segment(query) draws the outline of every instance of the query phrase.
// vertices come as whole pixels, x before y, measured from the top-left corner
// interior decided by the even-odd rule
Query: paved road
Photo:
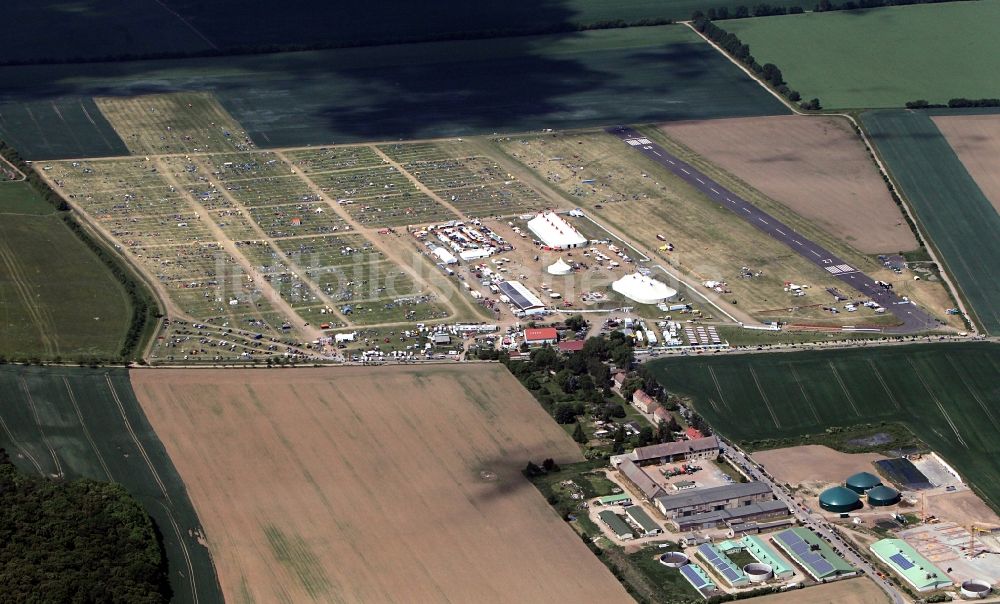
[[[940,326],[938,321],[912,303],[902,300],[891,291],[875,284],[874,280],[827,250],[798,233],[788,226],[725,188],[689,164],[672,155],[634,129],[621,126],[606,129],[609,133],[619,138],[628,145],[666,168],[686,182],[762,231],[783,243],[845,284],[883,307],[899,319],[900,325],[884,329],[890,333],[911,333],[929,330]]]
[[[791,494],[782,486],[776,483],[747,455],[741,450],[720,440],[721,453],[732,463],[741,469],[753,479],[768,484],[777,497],[791,509],[795,517],[801,524],[817,533],[829,543],[851,564],[866,574],[889,596],[893,604],[904,604],[904,598],[892,583],[878,576],[878,571],[859,554],[853,544],[846,542],[835,532],[831,528],[824,518],[811,512],[801,504],[795,501]]]

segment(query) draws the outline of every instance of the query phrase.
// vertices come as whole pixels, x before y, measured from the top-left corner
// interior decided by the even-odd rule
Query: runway
[[[607,132],[619,138],[630,147],[645,155],[755,227],[784,244],[867,298],[877,303],[900,320],[900,325],[883,329],[889,333],[911,333],[929,330],[939,326],[940,322],[912,303],[903,300],[890,290],[877,285],[873,279],[822,247],[806,238],[790,227],[730,191],[689,164],[674,156],[633,129],[622,126],[608,128]]]

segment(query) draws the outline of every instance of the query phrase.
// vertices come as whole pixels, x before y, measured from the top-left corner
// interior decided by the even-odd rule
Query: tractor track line
[[[43,444],[49,452],[53,460],[57,475],[61,478],[65,476],[57,453],[49,441],[44,429],[34,401],[27,384],[22,375],[18,379],[20,388],[24,395],[32,414]]]
[[[63,380],[65,386],[71,403],[82,428],[84,435],[91,447],[109,482],[115,483],[116,482],[112,475],[91,434],[84,421],[82,413],[68,379],[64,375]]]

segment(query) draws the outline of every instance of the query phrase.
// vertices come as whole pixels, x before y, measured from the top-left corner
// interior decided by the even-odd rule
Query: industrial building
[[[617,514],[610,510],[603,510],[598,515],[600,520],[611,529],[620,540],[632,540],[634,536],[629,527]]]
[[[869,549],[880,561],[891,569],[919,592],[923,592],[946,588],[953,585],[953,581],[942,571],[921,555],[912,547],[902,540],[898,539],[883,539],[872,544]]]
[[[782,520],[767,523],[768,525],[779,526],[790,523],[788,507],[782,502],[777,500],[769,500],[736,507],[691,514],[687,516],[677,516],[670,519],[671,524],[679,531],[691,531],[712,529],[724,525],[729,527],[746,526],[747,523],[778,518]]]
[[[662,533],[663,529],[639,506],[632,506],[625,510],[626,520],[639,531],[640,536],[653,536]]]
[[[840,486],[835,486],[824,491],[820,494],[819,499],[820,507],[824,510],[835,513],[846,513],[864,507],[857,493],[850,489]]]
[[[677,294],[676,290],[659,281],[638,273],[632,273],[622,277],[612,283],[612,290],[640,304],[658,304],[672,298]]]
[[[772,535],[771,539],[790,559],[804,569],[815,581],[822,581],[855,575],[858,571],[832,550],[831,546],[809,529],[801,527],[793,527],[779,532]]]
[[[546,247],[558,250],[582,247],[588,244],[588,240],[563,218],[551,211],[546,211],[538,215],[527,223],[528,228]]]
[[[635,448],[627,454],[612,456],[610,459],[612,466],[616,466],[624,460],[629,459],[639,466],[705,459],[713,459],[717,457],[720,449],[718,439],[714,436],[704,438],[671,442]]]
[[[514,306],[526,315],[540,314],[545,312],[545,306],[543,302],[525,286],[519,282],[515,281],[505,281],[497,284],[498,288],[504,296],[506,296]]]
[[[625,459],[617,468],[624,482],[632,488],[646,500],[651,501],[657,498],[665,495],[665,491],[640,467],[630,460]]]
[[[738,483],[722,486],[688,491],[674,495],[658,497],[655,501],[656,508],[667,518],[685,517],[708,512],[714,512],[738,508],[756,503],[774,500],[774,496],[769,486],[762,482]]]

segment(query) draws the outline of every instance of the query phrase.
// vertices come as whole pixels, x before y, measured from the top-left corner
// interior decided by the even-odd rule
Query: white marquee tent
[[[636,302],[643,304],[656,304],[671,298],[676,295],[677,291],[669,287],[664,283],[637,273],[633,273],[624,276],[612,283],[612,290]]]

